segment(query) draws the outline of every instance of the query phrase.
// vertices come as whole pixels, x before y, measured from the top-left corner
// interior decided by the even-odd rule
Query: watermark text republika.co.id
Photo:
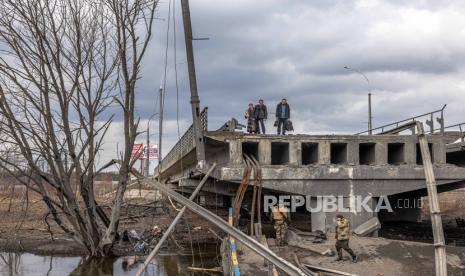
[[[271,212],[271,208],[277,205],[287,207],[290,212],[296,212],[297,208],[305,207],[308,212],[336,212],[340,213],[349,212],[362,212],[377,213],[383,210],[389,212],[393,212],[393,207],[399,209],[421,208],[421,199],[414,199],[410,198],[402,199],[396,199],[391,202],[387,196],[383,196],[377,197],[356,195],[342,196],[327,195],[323,196],[308,196],[296,195],[281,195],[277,196],[273,195],[265,195],[263,203],[264,205],[264,212]]]

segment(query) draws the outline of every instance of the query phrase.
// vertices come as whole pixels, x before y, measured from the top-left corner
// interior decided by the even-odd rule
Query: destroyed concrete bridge
[[[390,203],[395,203],[397,199],[410,200],[411,205],[427,194],[418,137],[414,134],[396,134],[400,132],[412,129],[410,121],[405,124],[397,124],[389,132],[376,135],[262,135],[253,135],[230,131],[208,131],[207,108],[200,115],[204,134],[205,158],[206,164],[217,163],[209,181],[202,190],[200,200],[201,204],[227,204],[234,195],[243,177],[246,164],[242,155],[253,156],[260,164],[262,173],[263,195],[272,194],[276,195],[291,194],[315,197],[328,195],[343,196],[349,206],[350,199],[355,196],[371,196],[370,204],[374,207],[381,196],[388,196]],[[465,145],[462,131],[449,131],[442,125],[438,132],[431,131],[427,137],[439,193],[465,187]],[[192,126],[162,161],[159,170],[162,182],[170,184],[177,190],[188,194],[194,190],[205,170],[198,170],[193,130]],[[394,213],[350,212],[349,216],[354,228],[377,214],[381,221],[395,220],[406,221],[420,221],[422,208],[393,205]],[[312,230],[325,230],[333,227],[333,213],[311,212]]]

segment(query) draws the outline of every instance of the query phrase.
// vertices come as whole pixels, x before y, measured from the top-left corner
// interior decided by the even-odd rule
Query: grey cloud
[[[272,111],[281,97],[287,97],[292,105],[297,130],[308,133],[337,132],[353,133],[366,128],[366,96],[368,88],[365,81],[361,76],[342,68],[347,65],[361,70],[369,77],[373,94],[373,108],[376,125],[385,123],[441,107],[443,103],[450,103],[446,113],[449,122],[454,123],[462,120],[463,111],[459,103],[465,100],[463,79],[465,59],[465,49],[462,45],[465,34],[465,5],[460,1],[402,1],[264,1],[218,1],[191,1],[191,13],[195,37],[210,37],[210,41],[194,41],[199,92],[202,106],[209,106],[210,128],[214,130],[231,117],[241,118],[248,102],[264,98]],[[156,21],[155,35],[143,65],[142,78],[138,85],[138,112],[145,119],[156,110],[156,93],[162,76],[166,21]],[[190,122],[189,87],[187,76],[180,9],[178,4],[177,28],[178,62],[180,91],[180,116],[183,121]],[[167,120],[176,120],[176,101],[173,72],[173,52],[170,46],[165,108]],[[167,0],[160,7],[159,16],[166,18],[167,6]],[[176,140],[176,135],[169,138]]]

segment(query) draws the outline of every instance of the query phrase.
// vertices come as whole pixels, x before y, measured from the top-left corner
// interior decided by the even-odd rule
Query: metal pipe
[[[191,200],[188,199],[157,181],[153,179],[147,179],[142,176],[144,183],[151,184],[161,192],[187,207],[191,211],[201,216],[225,232],[241,242],[245,246],[266,259],[275,265],[284,272],[292,276],[300,275],[305,276],[309,275],[291,263],[280,257],[275,253],[254,239],[248,236],[236,228],[231,226],[224,220],[210,211],[202,207]],[[136,169],[131,171],[137,175]]]
[[[162,237],[158,242],[155,247],[149,255],[145,261],[142,267],[137,271],[136,276],[140,276],[146,269],[146,268],[152,259],[153,259],[160,249],[164,242],[168,237],[174,229],[175,226],[182,217],[186,210],[186,206],[184,206],[180,211],[167,229]],[[217,163],[213,163],[213,164],[203,178],[189,198],[189,200],[193,200],[195,198],[202,188],[215,168]]]

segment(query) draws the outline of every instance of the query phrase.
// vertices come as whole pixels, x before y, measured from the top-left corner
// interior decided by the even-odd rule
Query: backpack
[[[286,120],[285,127],[286,131],[294,131],[293,125],[291,120],[287,119],[289,120]]]

